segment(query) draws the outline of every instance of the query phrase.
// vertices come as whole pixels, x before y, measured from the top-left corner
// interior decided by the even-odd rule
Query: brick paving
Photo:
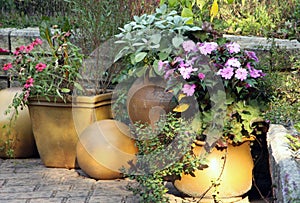
[[[40,159],[36,158],[32,158],[30,159],[0,159],[0,203],[139,203],[136,197],[133,196],[131,191],[127,191],[126,187],[129,184],[134,184],[134,182],[128,179],[106,180],[96,180],[88,177],[79,169],[49,168],[44,166]],[[194,198],[183,198],[177,190],[173,187],[171,183],[166,183],[169,190],[167,195],[170,199],[170,203],[174,203],[199,202]],[[249,203],[248,197],[243,200],[239,201],[239,203]],[[255,203],[262,202],[264,201],[255,201]]]
[[[128,202],[134,202],[135,198],[133,197],[131,192],[126,190],[126,185],[132,181],[124,179],[122,180],[103,180],[99,181],[86,177],[81,170],[77,169],[48,168],[43,165],[40,159],[13,159],[1,160],[0,158],[0,202],[7,203],[22,203],[59,202],[63,203],[68,202],[81,202],[86,203],[101,202],[105,203]]]

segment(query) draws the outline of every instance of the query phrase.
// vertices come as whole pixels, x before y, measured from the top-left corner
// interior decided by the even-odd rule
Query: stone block
[[[3,28],[1,29],[0,30],[0,48],[7,50],[9,50],[10,52],[9,38],[10,33],[15,30],[17,29],[15,28]]]
[[[12,52],[15,51],[16,48],[22,45],[28,45],[33,42],[36,38],[40,38],[40,35],[39,28],[24,28],[26,29],[21,29],[15,30],[10,33],[11,46]],[[42,48],[48,50],[50,50],[50,48],[46,41],[42,44]]]

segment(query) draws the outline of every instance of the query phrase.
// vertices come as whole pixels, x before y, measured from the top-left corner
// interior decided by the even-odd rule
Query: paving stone
[[[16,192],[0,193],[0,201],[14,199],[14,198],[21,199],[38,198],[50,198],[52,193],[48,191],[42,191],[38,192],[32,191],[30,192]]]
[[[42,198],[33,198],[35,199],[31,199],[27,202],[30,203],[57,203],[64,202],[64,198],[46,198],[48,199]]]

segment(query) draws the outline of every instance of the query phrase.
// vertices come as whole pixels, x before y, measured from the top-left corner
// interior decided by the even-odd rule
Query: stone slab
[[[293,202],[300,202],[300,160],[296,161],[292,156],[292,150],[288,146],[288,140],[285,136],[290,133],[284,126],[280,125],[270,125],[269,131],[267,135],[268,148],[270,156],[270,163],[272,174],[271,172],[272,181],[275,186],[274,189],[274,193],[277,199],[284,203]]]

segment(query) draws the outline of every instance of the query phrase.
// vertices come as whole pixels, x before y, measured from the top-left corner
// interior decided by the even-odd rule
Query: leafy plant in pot
[[[15,50],[13,62],[4,65],[3,69],[9,72],[10,76],[15,76],[18,80],[23,88],[20,94],[15,95],[14,99],[7,112],[15,111],[15,117],[18,117],[18,109],[28,105],[32,124],[33,131],[39,154],[44,164],[49,167],[61,167],[72,168],[76,167],[76,145],[78,140],[78,136],[85,127],[97,119],[98,114],[93,112],[97,107],[97,99],[87,96],[78,96],[78,93],[84,94],[83,87],[80,83],[82,66],[84,57],[79,48],[71,42],[71,31],[67,31],[56,29],[50,29],[46,23],[43,23],[40,28],[40,35],[47,43],[46,48],[41,46],[44,42],[38,38],[30,44],[26,46],[21,46]]]
[[[180,191],[190,196],[208,199],[212,201],[220,197],[224,201],[236,201],[251,188],[253,163],[250,151],[250,141],[254,140],[256,136],[266,131],[268,126],[261,116],[264,105],[262,93],[258,87],[262,81],[265,74],[259,69],[259,62],[254,52],[242,50],[237,43],[227,41],[219,38],[217,41],[195,42],[191,40],[184,41],[173,53],[172,57],[158,62],[158,70],[166,81],[166,91],[172,91],[179,103],[173,110],[192,127],[187,131],[192,141],[186,149],[196,157],[205,156],[207,168],[196,165],[189,171],[184,171],[185,167],[177,168],[180,172],[172,173],[167,175],[181,174],[173,179],[174,186]],[[147,155],[157,149],[160,153],[160,157],[170,156],[170,153],[163,154],[163,149],[171,143],[160,138],[160,134],[149,136],[143,143],[138,136],[139,155]],[[139,174],[132,176],[142,183],[145,190],[157,187],[155,181],[163,187],[162,173],[153,171],[160,176],[154,179],[152,174],[151,184],[144,184],[144,179],[148,174]],[[168,122],[159,125],[150,128],[154,131],[164,132]],[[145,126],[139,125],[134,134],[143,134]],[[155,198],[161,199],[167,190],[163,189]],[[179,166],[177,162],[165,165],[167,168]],[[175,134],[177,127],[171,127],[168,132]],[[184,166],[188,166],[187,162],[183,163],[181,159],[177,160]],[[151,202],[151,197],[146,195],[145,200]],[[139,172],[139,164],[132,167]],[[238,179],[229,179],[233,177]]]
[[[141,16],[134,16],[134,20],[120,28],[121,32],[116,37],[116,43],[121,47],[115,58],[115,62],[121,58],[127,62],[125,67],[116,78],[115,82],[118,82],[121,91],[125,89],[122,99],[126,93],[127,107],[124,108],[129,111],[129,116],[132,122],[139,121],[154,123],[159,116],[153,116],[157,118],[152,120],[148,116],[153,106],[158,106],[162,107],[162,110],[169,111],[169,106],[172,105],[172,100],[173,95],[164,91],[165,86],[163,80],[158,74],[158,61],[167,59],[172,53],[175,48],[178,48],[183,41],[188,38],[188,33],[202,30],[199,27],[190,25],[186,22],[190,19],[179,16],[176,11],[169,11],[166,5],[163,5],[159,8],[157,8],[155,13],[151,14],[144,14]],[[142,106],[135,103],[145,102],[145,108],[141,107]],[[121,111],[115,111],[121,116],[125,114]],[[161,98],[155,101],[151,101],[151,98],[157,98],[155,97]],[[137,95],[141,95],[141,98],[136,98]],[[117,108],[120,104],[116,103]],[[139,113],[142,111],[144,112],[143,114]]]

